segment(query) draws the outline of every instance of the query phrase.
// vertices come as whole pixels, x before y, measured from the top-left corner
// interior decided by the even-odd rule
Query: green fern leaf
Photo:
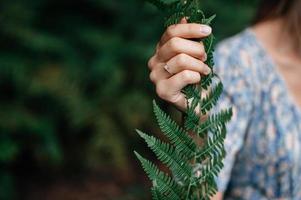
[[[231,119],[232,113],[232,109],[224,110],[212,115],[203,122],[200,119],[200,115],[208,114],[216,104],[223,91],[223,86],[218,75],[213,72],[214,61],[213,57],[214,35],[201,40],[196,38],[192,40],[199,42],[203,42],[206,50],[207,56],[206,64],[211,68],[211,72],[208,76],[203,76],[199,84],[191,85],[186,86],[182,91],[185,95],[188,107],[184,113],[184,126],[180,126],[174,121],[153,101],[154,113],[162,133],[169,139],[168,143],[162,141],[154,137],[137,130],[138,134],[142,137],[159,160],[169,168],[174,177],[171,177],[161,171],[151,162],[145,159],[135,152],[149,178],[153,181],[152,194],[154,200],[175,200],[179,199],[192,200],[209,200],[217,191],[217,186],[215,179],[223,166],[223,160],[226,154],[224,147],[224,142],[226,135],[226,123]],[[209,25],[215,17],[215,14],[207,19],[204,14],[200,9],[200,0],[148,0],[164,12],[165,16],[165,26],[179,23],[184,16],[190,23],[200,23]],[[204,97],[201,95],[204,90],[210,92]],[[198,113],[196,109],[200,109]]]
[[[216,114],[209,116],[206,121],[201,124],[197,129],[197,134],[201,137],[203,137],[211,128],[216,127],[220,125],[224,124],[230,121],[232,117],[232,109],[230,108],[231,109],[223,110]]]
[[[200,94],[196,85],[189,85],[187,86],[181,91],[185,94],[186,98],[186,99],[190,99],[196,97],[200,97]]]
[[[200,153],[197,154],[196,157],[201,160],[207,157],[213,157],[217,154],[215,153],[221,153],[219,154],[225,155],[225,152],[223,144],[226,136],[226,128],[224,124],[222,124],[221,127],[215,127],[213,130],[214,134],[212,137],[208,137],[207,141],[203,149],[200,150]]]
[[[177,177],[178,181],[184,182],[188,182],[190,178],[191,174],[191,167],[187,164],[188,160],[182,155],[176,151],[174,147],[155,138],[156,137],[146,135],[146,134],[138,130],[137,129],[138,134],[145,140],[148,145],[149,148],[153,150],[153,151],[161,162],[163,162],[166,166],[170,168],[173,173],[173,175]]]
[[[189,131],[195,131],[197,129],[199,121],[200,121],[200,117],[196,114],[195,113],[193,110],[189,109],[186,113],[184,124],[184,128]]]
[[[153,200],[162,200],[164,198],[162,194],[159,192],[158,188],[154,187],[152,187],[151,190]]]
[[[210,85],[211,85],[213,78],[214,78],[217,76],[213,73],[208,74],[210,75],[204,76],[201,80],[201,87],[206,90],[207,90]],[[212,66],[208,61],[207,59],[206,63],[208,66]]]
[[[208,110],[209,112],[211,108],[216,105],[217,102],[223,91],[223,85],[220,81],[209,93],[202,101],[201,106],[201,112],[205,115]]]
[[[193,157],[196,149],[196,146],[192,138],[189,137],[188,133],[185,132],[181,127],[177,125],[177,123],[170,118],[167,114],[162,111],[155,101],[153,101],[154,112],[161,130],[176,148],[176,150],[184,155],[189,159]]]
[[[134,152],[136,156],[139,160],[141,162],[142,166],[149,177],[153,182],[153,184],[157,189],[157,191],[163,195],[164,199],[177,200],[181,200],[182,190],[173,179],[161,171],[151,162],[144,158],[139,154],[136,152]]]
[[[222,160],[224,157],[225,156],[221,155],[217,157],[216,157],[205,165],[203,170],[203,174],[200,179],[200,182],[207,182],[207,179],[210,179],[218,176],[219,173],[223,167],[224,166]]]

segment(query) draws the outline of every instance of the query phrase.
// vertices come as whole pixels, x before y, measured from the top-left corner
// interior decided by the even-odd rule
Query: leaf
[[[184,156],[177,152],[174,147],[155,138],[156,137],[146,135],[146,134],[138,130],[137,129],[138,134],[143,138],[156,155],[159,160],[161,161],[168,167],[172,170],[174,176],[175,176],[183,182],[189,182],[189,179],[191,175],[191,167],[187,164],[188,160],[184,158]]]
[[[216,114],[214,114],[208,117],[206,121],[204,122],[198,127],[197,134],[202,137],[202,136],[212,128],[226,123],[230,121],[232,117],[232,109],[230,108],[231,109],[224,110]]]
[[[215,14],[210,17],[206,19],[203,19],[202,22],[203,24],[210,25],[212,21],[216,18],[216,14]]]
[[[225,154],[224,145],[223,147],[224,140],[226,136],[226,129],[225,124],[222,124],[222,125],[214,129],[214,133],[212,137],[208,137],[205,146],[196,156],[198,158],[203,159],[207,157],[213,157],[217,155],[223,155]]]
[[[172,120],[166,113],[162,111],[155,101],[153,101],[154,112],[156,116],[159,125],[162,131],[175,147],[177,151],[181,153],[187,157],[189,159],[193,157],[196,147],[196,146],[192,138],[189,137],[188,133],[185,132],[181,127],[177,125],[177,123]]]
[[[181,188],[179,188],[172,178],[167,175],[158,169],[153,163],[146,159],[136,152],[134,152],[136,156],[139,160],[141,163],[144,170],[148,175],[148,176],[153,182],[153,186],[157,188],[158,192],[159,192],[164,195],[164,199],[177,200],[182,200],[181,195],[182,193]]]
[[[220,81],[214,88],[210,90],[209,94],[202,100],[201,107],[201,112],[204,114],[211,109],[212,109],[212,107],[216,105],[217,102],[223,91],[223,85]]]
[[[159,191],[157,187],[152,187],[151,190],[152,195],[153,199],[154,200],[162,200],[164,197],[163,196]]]

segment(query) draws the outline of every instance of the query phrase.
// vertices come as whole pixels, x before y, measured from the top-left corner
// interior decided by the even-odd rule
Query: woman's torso
[[[236,58],[223,61],[222,56],[216,58],[217,63],[222,63],[229,66],[221,69],[217,64],[217,72],[222,74],[229,73],[235,73],[236,68],[231,69],[231,65],[239,65],[233,62],[239,61],[244,68],[240,70],[248,81],[250,89],[252,95],[248,94],[250,99],[249,104],[252,104],[249,112],[244,113],[244,109],[238,109],[239,116],[247,120],[243,130],[246,132],[238,135],[242,138],[243,143],[235,154],[235,160],[230,170],[231,174],[225,193],[225,199],[276,199],[280,197],[287,199],[301,199],[301,157],[301,112],[299,107],[292,97],[282,76],[276,69],[276,65],[257,39],[254,33],[249,28],[243,32],[230,39],[220,44],[216,50],[222,54],[231,54],[231,56]],[[225,86],[225,90],[235,90],[240,81],[238,77],[236,82],[230,80]],[[231,146],[231,140],[236,140],[234,133],[231,138],[231,133],[228,133],[226,148]],[[238,124],[241,122],[238,117],[236,122],[230,122]],[[237,96],[243,95],[243,91]],[[228,72],[224,72],[227,68]]]

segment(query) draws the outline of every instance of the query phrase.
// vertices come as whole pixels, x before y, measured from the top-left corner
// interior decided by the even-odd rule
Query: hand
[[[151,70],[150,77],[151,81],[155,84],[157,94],[160,98],[173,104],[178,108],[183,111],[187,108],[185,96],[181,91],[186,85],[198,83],[201,79],[201,75],[206,75],[211,72],[210,68],[205,63],[207,56],[202,42],[196,42],[188,39],[203,38],[209,36],[212,30],[209,26],[205,25],[191,23],[187,23],[186,19],[182,19],[180,24],[174,25],[167,28],[160,41],[157,45],[155,54],[150,59],[148,63],[149,69]]]

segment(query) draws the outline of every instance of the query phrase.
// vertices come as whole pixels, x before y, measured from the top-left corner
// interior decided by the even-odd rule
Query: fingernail
[[[207,59],[208,58],[206,52],[203,57],[203,58],[204,63]]]
[[[201,27],[201,31],[202,33],[207,35],[211,33],[212,30],[211,27],[210,27],[206,25],[202,25]]]
[[[211,69],[207,66],[206,65],[205,72],[204,71],[205,75],[207,75],[211,73]]]

